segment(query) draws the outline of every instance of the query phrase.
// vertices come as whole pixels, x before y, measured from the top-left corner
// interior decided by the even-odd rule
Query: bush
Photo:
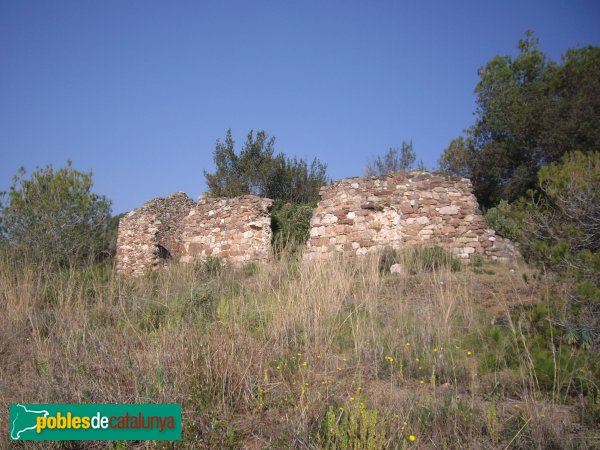
[[[516,242],[519,238],[519,234],[520,226],[512,207],[507,201],[502,200],[497,206],[489,209],[485,214],[485,218],[490,228],[494,229],[498,235],[507,238]]]
[[[55,171],[51,165],[35,170],[27,180],[25,176],[25,169],[21,168],[14,178],[12,186],[8,194],[8,203],[4,206],[0,205],[0,222],[9,245],[19,252],[28,254],[39,262],[43,260],[51,265],[70,266],[95,260],[108,250],[108,245],[111,214],[111,202],[105,197],[92,192],[92,174],[80,172],[72,168],[70,160],[66,167]]]
[[[387,443],[389,431],[379,412],[366,406],[362,397],[344,408],[340,407],[336,409],[330,405],[328,409],[322,427],[321,440],[320,444],[322,449],[344,449],[348,448],[369,450],[385,448]]]
[[[315,203],[303,203],[299,204],[291,203],[285,203],[280,200],[276,200],[273,205],[271,223],[273,234],[273,246],[276,252],[279,252],[285,248],[292,249],[304,246],[308,240],[310,228],[310,221]]]
[[[529,191],[529,199],[523,199],[517,204],[523,219],[523,229],[520,242],[524,257],[560,274],[572,284],[570,307],[572,316],[568,319],[578,328],[588,328],[594,330],[593,344],[598,342],[600,332],[600,226],[600,152],[575,152],[565,155],[559,164],[554,163],[539,169],[537,190]]]

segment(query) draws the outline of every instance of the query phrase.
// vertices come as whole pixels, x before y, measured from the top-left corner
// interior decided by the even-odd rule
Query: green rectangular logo
[[[15,440],[181,440],[181,405],[176,404],[18,404],[10,404],[10,439]]]

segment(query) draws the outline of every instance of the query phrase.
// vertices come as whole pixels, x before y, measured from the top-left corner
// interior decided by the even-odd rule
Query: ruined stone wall
[[[240,265],[246,262],[268,260],[271,255],[271,242],[272,234],[270,226],[272,200],[250,195],[233,198],[215,198],[208,196],[202,196],[197,204],[184,193],[176,193],[164,198],[158,198],[148,202],[124,216],[120,221],[117,245],[117,268],[119,272],[134,275],[139,275],[156,269],[173,257],[185,262],[204,260],[210,256],[218,257],[234,265]]]
[[[210,256],[222,258],[232,264],[237,265],[253,261],[262,261],[270,259],[271,253],[271,212],[272,200],[250,195],[233,198],[215,198],[208,196],[201,197],[198,204],[182,222],[183,234],[181,238],[183,245],[181,261],[186,262],[205,259]]]
[[[488,256],[494,259],[512,259],[515,255],[514,246],[508,241],[496,236],[494,231],[489,229],[480,211],[469,180],[455,177],[449,178],[425,172],[398,173],[385,177],[343,179],[321,189],[320,200],[311,220],[310,237],[303,257],[310,260],[326,258],[336,254],[351,256],[361,255],[382,250],[387,247],[400,249],[413,245],[441,246],[449,249],[460,258],[467,258],[476,253]]]
[[[460,258],[468,258],[475,254],[481,254],[496,259],[514,259],[518,253],[511,242],[495,235],[494,231],[489,229],[479,209],[469,180],[413,171],[382,177],[343,179],[321,189],[319,203],[312,216],[310,235],[304,255],[309,260],[327,258],[337,254],[355,256],[380,251],[388,247],[399,249],[414,245],[441,246],[449,249]],[[117,248],[117,267],[120,272],[137,275],[156,269],[172,256],[185,263],[217,256],[234,265],[270,259],[272,252],[271,210],[272,200],[250,195],[233,198],[215,198],[205,195],[196,203],[182,192],[163,198],[154,199],[123,217],[120,221]]]
[[[196,203],[184,193],[180,192],[164,198],[153,199],[142,206],[130,212],[120,220],[117,243],[117,268],[119,272],[134,275],[139,275],[159,267],[172,256],[179,256],[183,249],[181,241],[182,230],[181,225],[183,218],[187,216]]]

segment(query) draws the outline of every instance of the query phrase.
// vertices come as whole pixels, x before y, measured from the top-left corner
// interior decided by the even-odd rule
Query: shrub
[[[84,173],[73,169],[69,160],[66,167],[55,171],[51,165],[34,171],[29,178],[25,178],[26,171],[22,167],[14,178],[12,186],[8,194],[8,203],[4,206],[0,205],[1,223],[8,243],[20,252],[29,254],[38,262],[43,260],[53,265],[70,266],[97,259],[108,247],[111,212],[111,202],[105,197],[92,192],[92,172]]]
[[[542,167],[538,174],[538,184],[535,191],[529,191],[529,199],[523,199],[517,204],[524,222],[520,242],[523,254],[530,260],[559,273],[572,284],[571,305],[572,317],[568,318],[576,328],[591,329],[593,337],[582,341],[587,345],[597,343],[597,338],[600,334],[600,317],[598,310],[600,295],[600,206],[600,152],[574,152],[564,156],[560,163],[555,163]]]
[[[489,209],[485,214],[485,218],[489,226],[496,231],[498,235],[516,241],[518,240],[520,227],[518,219],[516,217],[512,207],[507,201],[503,200],[499,204],[494,207]]]
[[[346,448],[371,450],[386,448],[388,430],[385,423],[377,410],[367,407],[364,402],[364,398],[360,398],[345,408],[329,406],[322,426],[321,443],[321,448],[326,449],[346,449]]]
[[[310,221],[315,203],[285,203],[280,200],[276,200],[273,205],[272,214],[271,225],[273,233],[273,248],[278,252],[285,248],[293,249],[304,246],[309,237]]]

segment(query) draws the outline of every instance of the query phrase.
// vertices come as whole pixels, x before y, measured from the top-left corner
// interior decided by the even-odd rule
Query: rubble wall
[[[498,236],[489,228],[479,208],[468,179],[443,176],[426,172],[394,173],[385,177],[354,178],[338,180],[320,189],[320,200],[311,220],[310,236],[303,257],[309,260],[329,258],[334,255],[358,256],[388,248],[400,249],[415,245],[440,246],[451,250],[456,256],[466,259],[479,254],[495,259],[513,260],[519,253],[511,242]],[[250,195],[232,198],[217,198],[206,195],[202,196],[197,204],[184,193],[178,193],[152,200],[122,218],[119,227],[117,247],[117,267],[120,272],[137,275],[156,269],[173,257],[185,263],[209,258],[218,257],[234,265],[270,259],[272,254],[271,208],[272,200]]]
[[[209,257],[219,257],[234,265],[240,265],[248,262],[269,260],[271,256],[271,241],[272,237],[271,224],[271,214],[272,200],[252,195],[248,195],[232,198],[216,198],[204,195],[182,223],[182,235],[181,240],[183,244],[181,262],[188,262],[205,259]]]
[[[312,215],[310,235],[303,258],[310,260],[328,258],[336,254],[355,256],[380,251],[387,247],[400,249],[415,245],[440,246],[448,249],[461,258],[468,258],[475,254],[485,255],[493,259],[513,259],[517,253],[511,242],[495,235],[494,231],[489,229],[473,194],[470,180],[456,177],[446,177],[426,172],[413,171],[405,173],[397,173],[384,177],[354,178],[338,180],[320,190],[320,202]]]
[[[183,218],[187,216],[191,209],[195,206],[195,202],[184,193],[178,192],[167,197],[154,199],[127,214],[120,220],[117,241],[117,271],[132,275],[139,275],[157,268],[164,264],[169,259],[180,255],[183,249],[181,239],[182,231],[181,226]]]

